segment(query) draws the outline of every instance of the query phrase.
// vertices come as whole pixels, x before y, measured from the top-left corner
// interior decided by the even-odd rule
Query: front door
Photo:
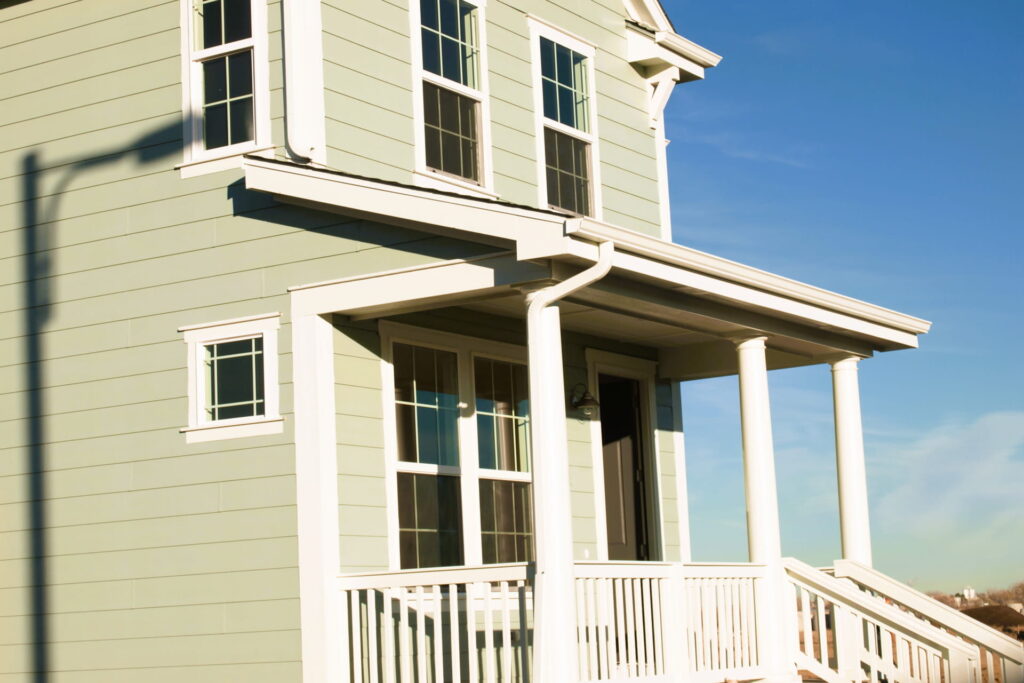
[[[608,543],[608,556],[610,560],[634,561],[650,559],[648,529],[647,471],[641,439],[640,383],[635,380],[601,374],[599,378],[599,396],[604,468],[605,497]]]

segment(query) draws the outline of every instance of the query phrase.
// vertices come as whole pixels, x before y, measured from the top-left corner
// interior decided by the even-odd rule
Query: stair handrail
[[[839,579],[846,578],[902,606],[920,618],[948,629],[967,640],[983,646],[1018,664],[1024,664],[1024,644],[977,620],[873,569],[851,560],[837,560],[834,564],[834,576]]]
[[[938,648],[957,653],[969,659],[975,659],[978,653],[965,641],[904,611],[880,598],[872,596],[807,564],[793,558],[783,558],[783,564],[788,574],[810,587],[820,592],[831,600],[907,633]]]

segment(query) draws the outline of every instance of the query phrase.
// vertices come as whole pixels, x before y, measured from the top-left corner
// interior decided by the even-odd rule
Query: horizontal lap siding
[[[63,682],[162,681],[298,681],[300,676],[291,343],[288,286],[444,260],[478,252],[454,240],[277,204],[265,195],[246,192],[237,169],[184,180],[173,167],[182,160],[178,1],[174,0],[88,3],[38,0],[0,8],[0,358],[0,683],[38,680],[32,669],[33,581],[32,481],[43,482],[50,678]],[[188,445],[179,430],[186,422],[186,354],[179,326],[278,311],[283,434]],[[274,141],[281,142],[280,4],[269,4]],[[379,417],[356,414],[338,430],[360,448],[381,450]],[[39,414],[29,415],[28,314],[40,321],[38,374]],[[339,389],[340,402],[369,406],[362,381]],[[45,297],[42,305],[27,310],[28,277]],[[34,425],[42,432],[42,443],[33,449],[28,440]],[[372,460],[357,456],[340,464],[349,470]],[[38,455],[37,474],[30,474],[32,453]],[[371,524],[363,536],[383,533]],[[364,544],[357,556],[372,555]]]

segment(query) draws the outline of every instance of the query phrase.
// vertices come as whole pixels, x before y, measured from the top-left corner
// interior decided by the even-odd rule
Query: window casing
[[[262,0],[182,0],[183,106],[185,142],[185,169],[192,164],[240,156],[269,146],[269,98],[267,50],[266,4]],[[220,170],[224,165],[215,165],[209,170]]]
[[[188,426],[182,429],[188,442],[196,442],[275,433],[282,431],[282,419],[279,412],[277,345],[278,314],[224,321],[180,328],[188,348]]]
[[[388,424],[391,473],[388,480],[394,503],[391,507],[391,564],[395,569],[528,561],[533,558],[533,536],[529,436],[529,404],[525,355],[521,348],[392,324],[383,324],[386,374],[385,413]]]
[[[419,0],[411,6],[413,40],[414,112],[416,120],[416,181],[422,185],[486,196],[494,196],[491,163],[486,61],[483,47],[485,39],[485,2],[481,0]]]
[[[538,167],[538,201],[540,206],[600,218],[602,213],[597,136],[597,119],[594,101],[594,69],[595,49],[583,40],[565,33],[531,16],[529,22],[533,47],[533,74]]]

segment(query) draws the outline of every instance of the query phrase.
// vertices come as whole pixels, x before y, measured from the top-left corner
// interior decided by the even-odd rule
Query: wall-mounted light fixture
[[[570,403],[573,408],[579,410],[585,417],[592,417],[600,406],[598,402],[590,392],[584,383],[577,383],[570,392]]]

